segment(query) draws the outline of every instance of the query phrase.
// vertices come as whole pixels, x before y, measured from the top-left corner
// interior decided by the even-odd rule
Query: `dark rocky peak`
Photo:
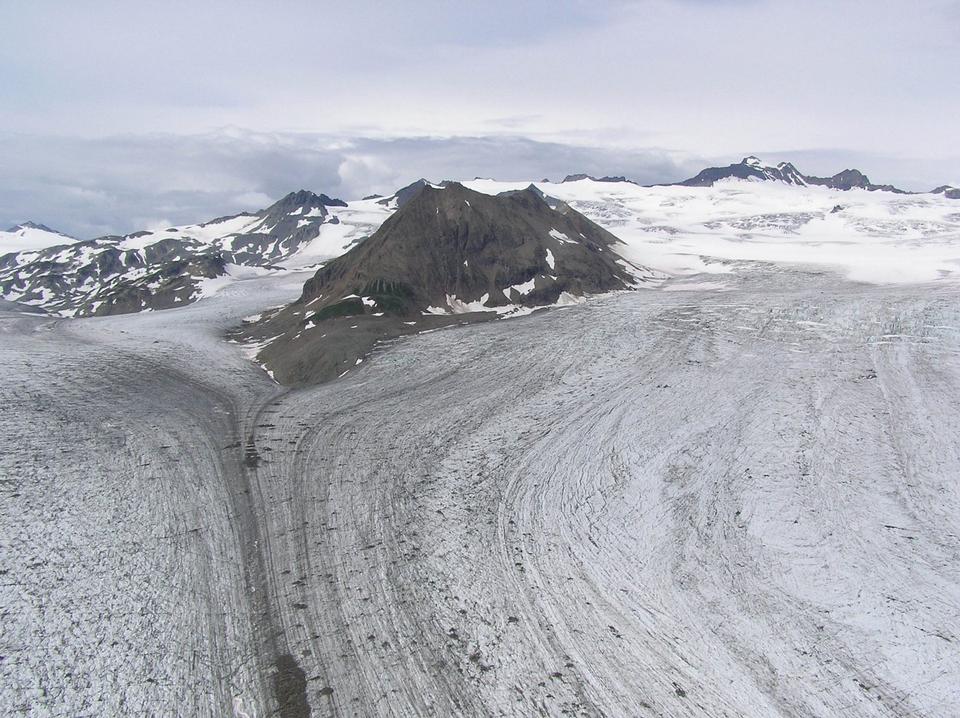
[[[782,163],[776,167],[766,165],[758,158],[754,156],[747,156],[741,162],[723,167],[713,167],[705,169],[693,177],[678,183],[683,186],[713,186],[716,182],[726,179],[734,179],[770,181],[780,181],[792,184],[806,184],[803,177],[791,163]]]
[[[960,199],[960,188],[949,185],[942,185],[932,190],[932,194],[941,194],[950,199]]]
[[[822,177],[803,175],[792,163],[782,162],[774,166],[766,165],[755,156],[748,156],[736,164],[732,164],[725,167],[710,167],[691,178],[674,184],[685,186],[711,186],[718,181],[732,178],[749,180],[778,181],[796,185],[816,185],[844,191],[857,188],[873,191],[884,191],[905,194],[905,192],[891,185],[874,185],[865,174],[855,169],[847,169],[830,177]]]
[[[805,185],[807,182],[806,178],[792,163],[786,162],[782,162],[777,165],[777,169],[782,177],[782,181],[785,181],[791,184]]]
[[[421,178],[398,190],[392,195],[379,200],[377,203],[388,207],[393,202],[397,208],[403,207],[425,187],[434,185],[423,178]]]
[[[582,173],[567,175],[562,181],[563,183],[580,181],[587,179],[598,182],[607,182],[611,183],[624,182],[633,182],[624,176],[607,176],[597,177]],[[547,180],[542,181],[547,182]]]
[[[717,167],[706,168],[693,177],[687,179],[674,184],[684,186],[701,187],[712,186],[718,181],[733,177],[744,179],[754,176],[753,165],[748,162],[753,158],[747,158],[740,163],[721,168]]]
[[[854,188],[869,188],[872,184],[867,176],[860,171],[855,169],[846,169],[831,177],[832,185],[835,189],[848,190]]]
[[[217,224],[245,216],[256,217],[273,220],[275,223],[308,217],[316,217],[323,219],[328,216],[327,207],[346,207],[348,203],[339,199],[301,189],[290,193],[268,207],[255,212],[243,212],[232,215],[221,216],[203,223],[202,226]]]
[[[322,214],[326,214],[326,207],[344,207],[348,206],[343,200],[332,198],[324,194],[316,194],[310,191],[301,189],[290,193],[272,205],[257,213],[263,216],[289,214],[298,210],[321,210]]]
[[[280,382],[297,384],[336,377],[352,367],[380,340],[439,326],[490,319],[557,303],[572,303],[587,294],[632,288],[653,274],[628,263],[614,251],[619,239],[563,203],[553,208],[542,192],[534,186],[494,195],[477,192],[451,181],[439,186],[424,182],[415,183],[407,200],[376,232],[345,254],[327,263],[305,284],[300,300],[246,331],[251,339],[272,341],[259,355]]]

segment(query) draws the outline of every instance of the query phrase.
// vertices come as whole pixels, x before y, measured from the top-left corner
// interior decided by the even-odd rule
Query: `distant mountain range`
[[[802,174],[792,163],[782,162],[775,166],[764,165],[758,158],[751,156],[745,158],[739,163],[721,167],[713,167],[705,169],[693,177],[675,184],[686,186],[711,186],[718,181],[729,179],[768,181],[775,181],[804,186],[822,186],[837,190],[846,191],[856,188],[872,191],[884,191],[902,194],[908,193],[891,185],[874,185],[865,174],[855,169],[846,169],[830,177],[820,177]]]
[[[953,199],[960,199],[960,188],[949,186],[951,185],[943,185],[932,190],[932,193],[937,194],[943,194],[946,198]]]
[[[408,309],[435,306],[445,311],[461,305],[443,301],[447,294],[463,305],[483,304],[484,311],[549,304],[564,294],[575,296],[611,288],[623,280],[615,266],[583,265],[584,276],[572,273],[571,247],[594,247],[590,257],[596,261],[613,235],[603,238],[595,224],[580,238],[567,231],[575,213],[532,186],[524,193],[530,216],[522,221],[537,227],[535,244],[522,250],[503,243],[484,244],[483,253],[495,252],[503,259],[496,278],[478,273],[477,264],[468,272],[447,267],[429,281],[415,276],[435,258],[422,243],[426,237],[441,237],[445,248],[451,226],[419,214],[420,229],[403,210],[412,203],[433,201],[435,213],[453,211],[446,204],[454,200],[464,215],[456,221],[461,230],[475,233],[480,225],[495,235],[514,236],[522,223],[516,214],[517,199],[498,199],[495,208],[486,195],[477,196],[456,182],[433,183],[422,178],[386,197],[372,195],[349,203],[305,190],[293,192],[263,210],[220,217],[200,224],[81,241],[42,224],[26,222],[0,233],[0,300],[64,316],[93,316],[180,307],[219,290],[230,277],[308,267],[337,257],[372,234],[393,214],[403,218],[401,225],[390,222],[365,254],[382,245],[381,254],[367,256],[362,265],[344,269],[347,258],[333,263],[314,283],[331,284],[334,270],[344,272],[338,281],[356,285],[361,277],[405,284],[415,293],[402,301]],[[854,189],[909,194],[893,186],[874,184],[859,170],[845,170],[830,177],[805,175],[789,162],[770,166],[752,156],[738,163],[705,169],[691,178],[667,186],[708,187],[726,180],[773,182],[846,191]],[[593,177],[575,173],[562,182],[628,183],[624,176]],[[931,192],[944,198],[960,200],[960,189],[945,184]],[[547,248],[568,274],[547,271],[543,264]],[[545,239],[550,228],[572,239],[571,246]],[[504,293],[504,287],[529,285],[527,291]],[[473,244],[464,246],[461,261],[470,261]],[[329,294],[313,312],[328,311]],[[408,235],[402,243],[397,239],[400,225]],[[473,257],[473,262],[492,261],[486,254]],[[414,264],[404,264],[406,255],[420,257]],[[562,216],[544,215],[541,205]],[[331,292],[351,293],[339,286]],[[545,216],[553,226],[544,230]],[[493,215],[504,211],[503,222]],[[535,263],[530,252],[541,258]]]
[[[923,194],[909,192],[888,184],[873,184],[867,176],[857,169],[846,169],[830,177],[820,177],[801,173],[792,163],[782,162],[774,166],[764,164],[758,157],[750,156],[737,163],[721,167],[708,167],[692,177],[678,182],[647,186],[674,186],[709,187],[720,181],[734,179],[754,181],[774,181],[803,186],[821,186],[842,191],[846,191],[857,188],[869,191],[883,191],[901,194]],[[566,176],[561,182],[573,182],[587,179],[599,182],[632,182],[622,176],[611,176],[595,177],[580,173]],[[955,188],[949,185],[945,185],[932,189],[930,193],[941,194],[950,199],[960,199],[960,188]]]
[[[217,218],[201,224],[79,241],[42,225],[28,223],[12,229],[32,242],[30,249],[0,256],[0,294],[6,300],[40,307],[65,316],[92,316],[171,308],[184,305],[200,297],[209,281],[229,273],[231,267],[269,268],[288,259],[317,237],[323,224],[339,222],[330,209],[347,207],[344,201],[302,190],[289,194],[266,209]],[[14,240],[6,239],[0,250],[6,250]]]

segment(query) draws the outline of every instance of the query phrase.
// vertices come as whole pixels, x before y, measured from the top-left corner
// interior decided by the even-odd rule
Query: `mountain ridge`
[[[267,268],[290,258],[319,235],[321,225],[340,222],[330,210],[348,207],[345,201],[302,189],[291,192],[262,210],[218,217],[202,223],[151,231],[139,231],[124,235],[107,235],[88,240],[76,240],[0,256],[0,294],[8,301],[37,306],[62,316],[95,316],[183,306],[203,297],[205,289],[214,291],[208,281],[230,274],[230,267]]]
[[[727,179],[734,179],[764,181],[774,181],[803,186],[822,186],[842,191],[858,188],[870,191],[885,191],[900,194],[911,194],[905,191],[888,184],[880,185],[872,183],[866,175],[855,169],[846,169],[830,177],[821,177],[803,174],[791,162],[782,162],[774,166],[763,164],[756,156],[749,156],[737,163],[719,167],[708,167],[693,177],[677,182],[658,186],[713,186],[716,182]]]
[[[523,314],[541,307],[580,303],[586,295],[634,288],[659,277],[656,273],[622,259],[615,251],[621,240],[567,205],[552,206],[535,186],[494,195],[473,191],[454,181],[441,185],[423,184],[372,236],[343,255],[330,261],[305,283],[299,299],[241,333],[238,338],[262,344],[257,357],[279,382],[294,385],[332,379],[359,363],[378,341],[448,325]]]

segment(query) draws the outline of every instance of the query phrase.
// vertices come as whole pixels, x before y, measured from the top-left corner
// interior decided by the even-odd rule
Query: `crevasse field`
[[[537,185],[601,223],[624,241],[623,256],[670,275],[653,289],[594,297],[584,304],[407,338],[385,347],[337,382],[295,392],[279,386],[222,335],[243,318],[296,297],[309,272],[296,271],[222,281],[199,302],[181,309],[97,319],[65,320],[6,312],[0,316],[0,612],[0,704],[3,713],[36,715],[386,716],[951,716],[960,714],[960,309],[960,202],[939,198],[726,181],[712,188],[650,187],[587,181]],[[387,215],[359,201],[339,210],[341,225],[325,225],[294,268],[337,254]],[[478,180],[466,185],[490,193],[527,185]]]

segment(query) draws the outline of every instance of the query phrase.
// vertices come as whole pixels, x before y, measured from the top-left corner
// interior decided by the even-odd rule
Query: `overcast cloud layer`
[[[877,180],[919,190],[947,182],[960,184],[960,148],[955,125],[960,113],[960,0],[781,0],[637,0],[633,2],[519,2],[455,3],[439,0],[397,3],[254,2],[142,3],[96,0],[79,3],[0,0],[0,103],[0,226],[33,218],[82,236],[207,219],[217,214],[259,207],[300,186],[346,197],[391,190],[417,177],[531,179],[577,172],[627,175],[641,182],[676,181],[710,163],[735,161],[747,154],[796,161],[803,171],[825,175],[855,165]]]

